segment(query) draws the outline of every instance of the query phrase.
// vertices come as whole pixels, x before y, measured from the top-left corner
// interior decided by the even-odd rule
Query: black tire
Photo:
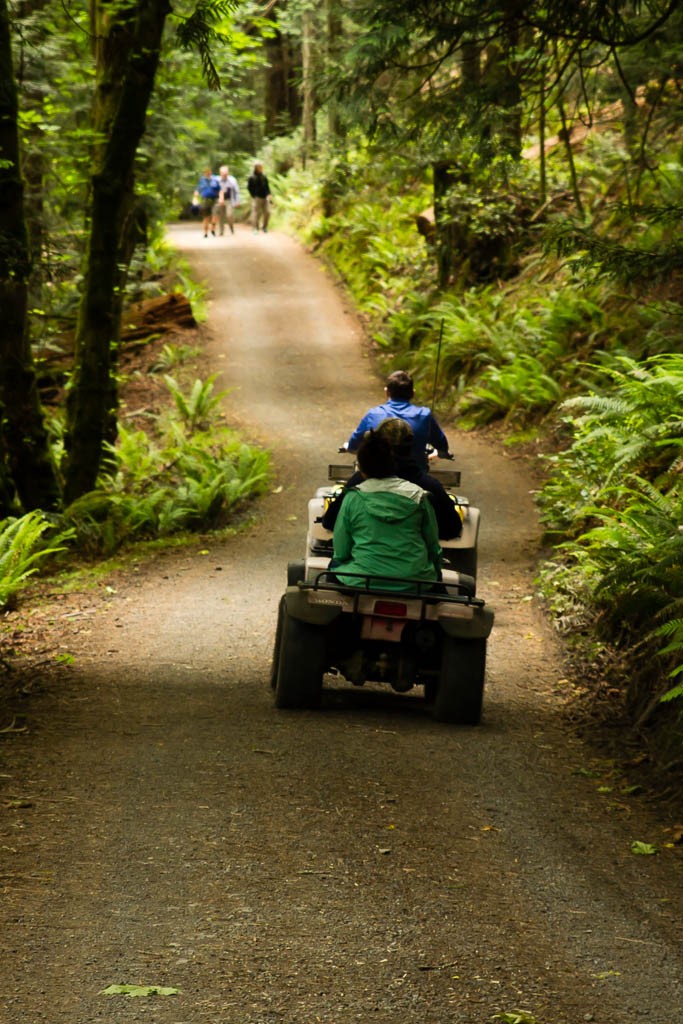
[[[270,675],[270,685],[271,689],[275,690],[279,665],[281,640],[282,636],[283,618],[285,600],[284,595],[279,601],[276,629]]]
[[[302,622],[290,616],[283,602],[281,635],[278,658],[277,676],[275,686],[275,705],[280,708],[292,708],[317,707],[320,701],[322,686],[322,678],[325,667],[326,645],[324,627],[316,626]]]
[[[304,580],[305,576],[305,560],[287,563],[287,586],[295,586],[300,581]]]
[[[486,654],[486,639],[474,639],[464,640],[444,637],[442,660],[439,682],[433,709],[433,715],[436,720],[453,722],[458,724],[475,725],[479,724],[481,718],[485,676]]]

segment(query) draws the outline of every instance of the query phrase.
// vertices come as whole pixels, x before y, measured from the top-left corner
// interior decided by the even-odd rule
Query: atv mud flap
[[[466,609],[472,614],[466,616],[438,615],[439,624],[447,636],[458,639],[487,639],[492,630],[494,619],[494,611],[487,607],[470,606]]]

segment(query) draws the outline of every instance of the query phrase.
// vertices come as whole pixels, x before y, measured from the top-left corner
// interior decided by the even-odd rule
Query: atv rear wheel
[[[444,567],[450,568],[463,574],[473,577],[476,582],[477,568],[477,549],[463,549],[453,548],[451,549],[446,549]]]
[[[281,631],[275,687],[275,705],[280,708],[291,708],[314,707],[319,704],[322,690],[322,678],[325,667],[326,651],[325,633],[321,627],[312,625],[293,618],[288,612],[283,598],[281,605]]]
[[[479,724],[481,717],[485,675],[486,653],[486,639],[460,640],[445,636],[443,644],[442,665],[432,714],[436,720],[471,725]]]
[[[279,601],[276,629],[270,675],[270,685],[271,689],[275,690],[277,681],[280,657],[280,650],[283,626],[283,619],[285,600],[284,595]]]

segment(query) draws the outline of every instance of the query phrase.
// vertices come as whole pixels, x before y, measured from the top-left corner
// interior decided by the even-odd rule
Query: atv
[[[405,590],[387,589],[388,577],[358,575],[355,586],[341,585],[328,567],[332,552],[332,534],[319,523],[327,503],[335,498],[355,468],[350,464],[335,464],[328,468],[329,485],[318,489],[310,502],[305,558],[287,565],[287,587],[279,605],[271,677],[277,708],[307,708],[319,706],[325,677],[344,680],[356,687],[369,683],[385,684],[401,694],[420,686],[436,720],[474,725],[480,722],[484,688],[487,640],[493,625],[494,613],[476,594],[477,546],[480,514],[464,497],[451,493],[463,519],[463,534],[456,540],[441,542],[444,553],[443,580],[438,584],[404,578]],[[459,486],[460,474],[454,470],[430,470],[448,489]]]

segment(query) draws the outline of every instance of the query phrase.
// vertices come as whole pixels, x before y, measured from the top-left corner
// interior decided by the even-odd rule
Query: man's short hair
[[[390,398],[394,398],[404,400],[408,400],[412,398],[414,393],[414,387],[411,375],[407,371],[399,370],[390,374],[386,379],[385,385]]]

